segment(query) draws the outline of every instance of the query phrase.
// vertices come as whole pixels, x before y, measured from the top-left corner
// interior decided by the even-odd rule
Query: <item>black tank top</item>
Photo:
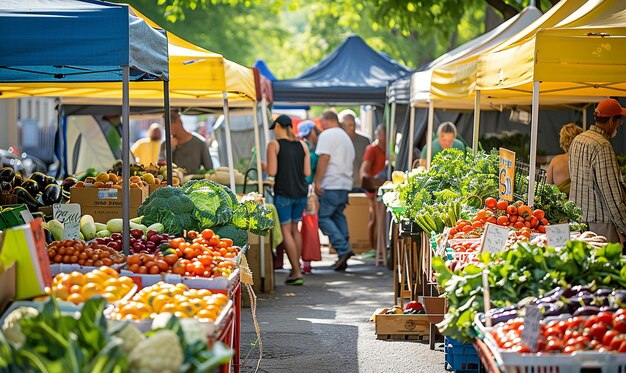
[[[275,181],[274,190],[276,194],[290,198],[303,198],[307,197],[308,191],[304,173],[304,164],[305,152],[302,145],[299,141],[292,141],[285,139],[278,140],[280,148],[277,157],[277,173],[275,177]]]

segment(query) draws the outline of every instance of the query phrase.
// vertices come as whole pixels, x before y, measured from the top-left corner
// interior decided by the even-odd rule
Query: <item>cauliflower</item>
[[[19,322],[20,320],[35,317],[39,315],[39,311],[32,307],[21,307],[17,308],[7,315],[2,326],[2,331],[7,341],[19,348],[26,338],[22,332]]]
[[[126,354],[130,353],[138,344],[142,342],[145,338],[144,334],[136,327],[130,323],[126,323],[126,326],[115,335],[120,338],[123,340],[122,348]]]
[[[146,339],[141,341],[131,352],[129,356],[130,369],[129,372],[134,373],[151,373],[155,372],[170,373],[178,373],[184,361],[184,354],[178,337],[172,330],[160,330]]]

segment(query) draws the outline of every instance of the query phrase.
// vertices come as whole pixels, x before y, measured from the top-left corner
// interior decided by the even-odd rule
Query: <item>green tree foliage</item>
[[[316,1],[294,0],[157,0],[128,0],[127,2],[169,31],[189,41],[241,64],[249,66],[257,59],[264,59],[279,79],[295,77],[313,65],[335,48],[349,35],[355,33],[363,37],[369,45],[412,68],[416,68],[436,58],[447,51],[483,33],[486,4],[490,4],[506,18],[519,12],[531,0],[423,0],[417,1],[395,0],[320,0]],[[545,10],[556,0],[538,0]]]

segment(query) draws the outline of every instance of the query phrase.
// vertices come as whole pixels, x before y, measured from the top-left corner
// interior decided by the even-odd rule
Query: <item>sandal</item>
[[[303,278],[299,277],[301,278],[287,278],[285,282],[286,285],[296,286],[300,286],[304,284],[304,282]]]

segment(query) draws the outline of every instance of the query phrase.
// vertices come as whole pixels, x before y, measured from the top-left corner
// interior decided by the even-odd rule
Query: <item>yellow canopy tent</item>
[[[519,14],[490,31],[474,39],[443,55],[428,65],[426,70],[416,72],[411,76],[410,89],[410,123],[414,123],[415,107],[425,107],[434,106],[431,94],[431,83],[433,75],[439,75],[434,78],[440,80],[443,73],[437,69],[443,68],[447,65],[457,62],[461,62],[465,65],[475,66],[478,55],[494,48],[518,33],[541,16],[541,12],[535,6],[529,6],[522,10]],[[429,112],[428,129],[427,139],[432,137],[432,112]],[[409,148],[413,149],[414,125],[409,128]],[[458,108],[449,101],[444,102],[446,108]],[[409,164],[411,164],[413,154],[409,151]],[[463,75],[465,80],[470,71],[466,71]],[[427,163],[430,164],[430,159],[427,155]],[[459,83],[454,81],[453,85]]]
[[[563,102],[583,101],[586,96],[596,96],[623,95],[626,89],[626,2],[619,0],[589,0],[552,27],[539,29],[534,33],[493,53],[482,56],[479,61],[477,76],[477,89],[492,97],[505,98],[525,98],[532,101],[530,172],[529,177],[534,180],[535,171],[539,100],[540,87],[542,103],[548,100],[557,100]],[[534,183],[529,183],[529,204],[534,201]]]
[[[229,118],[228,111],[229,107],[247,107],[256,108],[256,90],[253,70],[228,60],[222,56],[194,45],[168,32],[167,32],[170,75],[169,90],[169,101],[171,105],[178,106],[212,107],[224,109],[225,121],[228,142],[227,147],[229,163],[232,167],[232,155],[230,143]],[[108,82],[98,82],[96,83],[20,83],[0,84],[0,90],[3,98],[14,98],[28,96],[62,97],[62,102],[66,104],[89,105],[119,105],[121,101],[120,83]],[[135,106],[163,106],[164,89],[162,84],[149,82],[138,84],[130,83],[130,105]],[[153,27],[161,27],[130,6],[132,12]],[[234,173],[231,172],[231,188],[235,191]]]

